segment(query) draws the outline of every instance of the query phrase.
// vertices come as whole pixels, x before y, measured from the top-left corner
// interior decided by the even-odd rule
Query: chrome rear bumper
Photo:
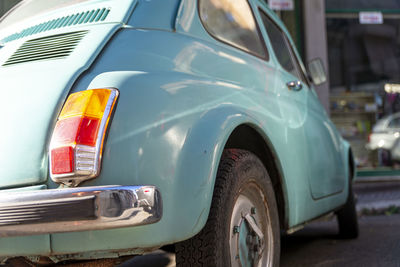
[[[162,216],[162,203],[161,196],[157,188],[153,186],[105,186],[101,187],[87,187],[31,191],[0,193],[0,236],[15,236],[53,233],[104,229],[134,226],[154,223],[160,220]]]

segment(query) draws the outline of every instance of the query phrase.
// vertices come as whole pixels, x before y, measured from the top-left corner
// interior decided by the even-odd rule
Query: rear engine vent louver
[[[55,29],[67,27],[76,25],[92,23],[100,22],[105,21],[111,10],[103,7],[102,9],[92,10],[74,14],[69,16],[66,16],[48,21],[25,29],[20,32],[11,35],[0,41],[2,42],[8,42],[39,33]]]
[[[71,54],[71,53],[79,43],[83,37],[87,34],[87,31],[80,31],[76,32],[62,34],[39,38],[27,41],[2,65],[5,66],[13,65],[28,62],[44,60],[56,59],[65,58]]]

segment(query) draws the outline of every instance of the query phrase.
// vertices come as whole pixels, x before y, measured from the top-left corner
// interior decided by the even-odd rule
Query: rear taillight
[[[52,136],[49,153],[51,178],[56,182],[71,185],[76,185],[85,180],[93,178],[99,175],[100,169],[102,151],[105,135],[109,122],[112,111],[118,96],[118,91],[115,89],[92,89],[71,94],[68,98],[60,114]]]

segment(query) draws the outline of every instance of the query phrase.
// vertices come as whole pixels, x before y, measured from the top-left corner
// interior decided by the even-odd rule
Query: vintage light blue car
[[[263,0],[24,0],[0,20],[0,82],[2,94],[0,144],[0,258],[2,262],[21,256],[36,263],[105,258],[144,253],[169,244],[176,244],[176,266],[279,266],[280,231],[293,232],[309,221],[333,211],[337,214],[341,234],[346,237],[357,237],[358,229],[351,183],[355,172],[351,149],[339,134],[322,107],[286,29]],[[311,77],[316,85],[326,79],[319,61],[310,63]]]

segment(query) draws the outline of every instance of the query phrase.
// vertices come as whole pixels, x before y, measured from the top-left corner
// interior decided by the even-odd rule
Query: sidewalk
[[[388,215],[396,213],[400,213],[400,177],[367,177],[369,178],[363,177],[363,179],[359,179],[355,181],[354,188],[354,192],[356,196],[357,200],[357,211],[359,215],[367,215],[386,214]]]

